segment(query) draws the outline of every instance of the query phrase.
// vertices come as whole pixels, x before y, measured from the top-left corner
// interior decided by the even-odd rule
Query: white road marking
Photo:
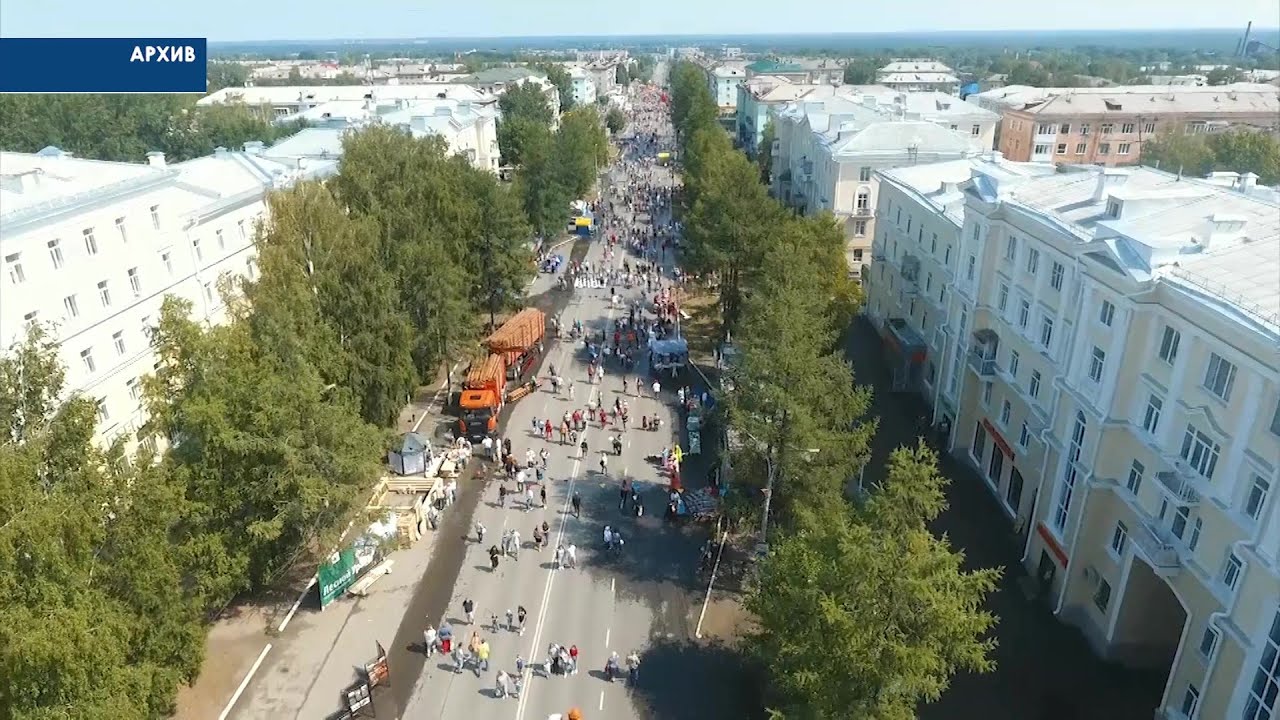
[[[313,576],[278,627],[276,632],[281,633],[294,616],[299,608],[301,603],[306,598],[311,588],[317,583],[317,577]]]
[[[603,707],[604,703],[605,695],[604,691],[602,690],[599,697],[598,711],[603,711]]]
[[[263,649],[258,657],[242,681],[229,701],[220,714],[218,720],[226,720],[238,700],[246,689],[249,683],[260,667],[268,653],[272,648],[272,644],[267,644]]]
[[[610,590],[611,594],[616,592],[616,578],[611,578],[611,585]]]
[[[606,632],[604,644],[605,649],[608,649],[610,646],[611,632],[611,628],[606,628]]]

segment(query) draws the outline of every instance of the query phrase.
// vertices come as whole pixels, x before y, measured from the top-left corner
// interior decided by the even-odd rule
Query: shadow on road
[[[687,640],[662,640],[652,643],[643,654],[638,684],[630,691],[633,706],[640,717],[653,720],[756,720],[765,716],[762,710],[763,699],[760,695],[762,669],[754,666],[739,652],[721,643],[703,643]]]

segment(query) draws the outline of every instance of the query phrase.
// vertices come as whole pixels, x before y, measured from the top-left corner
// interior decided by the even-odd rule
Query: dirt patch
[[[680,308],[688,317],[681,320],[681,329],[689,344],[691,360],[696,363],[714,364],[714,351],[720,335],[720,313],[717,295],[710,289],[694,286],[686,287]]]

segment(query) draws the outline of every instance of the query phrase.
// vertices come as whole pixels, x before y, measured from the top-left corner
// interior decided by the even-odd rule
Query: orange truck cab
[[[503,405],[506,382],[506,365],[503,355],[490,355],[482,363],[472,366],[466,378],[459,400],[460,415],[459,424],[460,434],[471,439],[479,439],[496,434],[499,411]]]

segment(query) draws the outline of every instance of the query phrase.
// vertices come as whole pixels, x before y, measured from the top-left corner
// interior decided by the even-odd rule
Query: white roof
[[[952,84],[960,82],[954,74],[943,72],[919,72],[917,73],[886,73],[877,76],[877,82],[883,84]]]
[[[368,86],[295,86],[223,88],[199,100],[196,105],[204,106],[239,102],[252,105],[294,103],[304,100],[311,103],[335,101],[360,101],[371,99],[377,102],[393,102],[397,100],[436,99],[442,94],[449,98],[479,102],[494,101],[497,97],[481,91],[470,85],[455,83],[420,83],[408,84]]]
[[[879,174],[888,181],[916,195],[919,200],[941,213],[958,226],[963,224],[964,193],[958,188],[959,184],[971,179],[977,173],[1012,178],[1051,175],[1057,171],[1053,163],[1024,163],[1005,160],[997,154],[881,170]]]
[[[56,148],[49,147],[37,153],[0,152],[0,218],[11,217],[20,212],[40,206],[51,208],[83,198],[104,194],[116,188],[123,188],[151,181],[162,182],[172,171],[140,164],[79,159]]]
[[[716,76],[722,78],[733,78],[745,76],[745,66],[737,64],[720,64],[712,69],[712,73]]]
[[[1107,171],[1090,167],[1023,181],[1015,185],[1007,202],[1065,225],[1083,241],[1097,244],[1119,270],[1139,280],[1166,282],[1233,315],[1265,327],[1272,335],[1280,331],[1280,206],[1274,200],[1237,191],[1203,181],[1143,167]],[[1101,173],[1106,172],[1118,183],[1100,200],[1094,199]],[[1120,217],[1116,220],[1106,214],[1108,196],[1123,201]],[[1215,231],[1215,222],[1244,224],[1236,233]]]
[[[877,71],[881,73],[935,73],[954,74],[953,69],[941,62],[929,59],[899,59],[891,62]]]
[[[1141,85],[1071,88],[1041,88],[1022,85],[1010,85],[974,94],[968,97],[976,101],[985,101],[1008,107],[1016,107],[1043,101],[1049,98],[1068,93],[1078,97],[1096,94],[1108,96],[1136,95],[1183,95],[1196,93],[1223,94],[1230,92],[1275,92],[1276,88],[1264,84],[1250,83],[1236,83],[1217,87],[1186,85],[1171,86],[1165,85]]]

